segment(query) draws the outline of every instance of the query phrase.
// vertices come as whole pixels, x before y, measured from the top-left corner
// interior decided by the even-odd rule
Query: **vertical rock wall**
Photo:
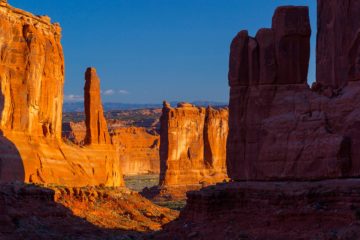
[[[160,159],[159,154],[160,136],[155,131],[151,131],[145,128],[139,127],[124,127],[122,128],[118,128],[113,130],[111,137],[113,143],[116,147],[118,151],[120,157],[121,169],[124,175],[136,175],[153,173],[159,174],[160,170]]]
[[[208,109],[197,107],[187,103],[180,103],[177,108],[171,108],[169,104],[164,103],[163,112],[161,119],[160,156],[160,185],[165,186],[187,185],[198,184],[203,182],[214,183],[226,179],[225,155],[227,132],[228,134],[227,122],[228,118],[227,109],[216,110],[208,107]]]
[[[318,23],[317,46],[317,72],[316,81],[324,87],[330,87],[334,89],[346,86],[349,81],[356,81],[360,80],[360,64],[359,60],[360,48],[360,0],[349,0],[345,1],[341,0],[318,0]]]
[[[0,70],[1,74],[0,79],[0,126],[2,129],[9,130],[16,132],[24,132],[34,137],[48,137],[60,139],[61,135],[62,114],[64,71],[64,61],[62,47],[60,43],[61,33],[61,29],[59,25],[50,23],[50,18],[46,17],[36,17],[23,11],[10,7],[5,1],[0,4],[0,22],[1,26],[0,33]],[[48,84],[41,84],[44,82]]]
[[[344,1],[318,1],[319,21],[317,52],[318,79],[312,90],[308,87],[306,80],[309,57],[310,26],[307,7],[280,7],[274,13],[272,28],[259,30],[255,38],[249,37],[246,31],[241,31],[233,40],[230,51],[229,79],[230,91],[229,114],[229,132],[227,154],[227,165],[229,177],[235,180],[287,180],[291,179],[302,180],[347,177],[356,177],[360,175],[360,137],[358,128],[360,116],[360,84],[355,77],[349,78],[350,74],[356,73],[356,62],[360,55],[354,48],[359,14],[358,0]],[[348,59],[355,59],[355,63]],[[343,50],[349,48],[348,52]]]
[[[87,99],[90,104],[90,115],[98,114],[98,119],[102,125],[88,124],[89,132],[99,132],[98,136],[91,136],[89,143],[92,144],[84,148],[63,144],[61,137],[62,113],[64,75],[64,62],[62,48],[60,42],[61,30],[58,24],[51,24],[49,17],[39,17],[10,6],[3,0],[0,4],[0,146],[0,182],[9,182],[16,181],[40,183],[47,183],[71,186],[81,186],[92,185],[123,186],[123,182],[118,155],[114,147],[110,143],[108,132],[103,130],[107,123],[103,120],[100,96],[95,94],[88,95]],[[89,83],[91,91],[93,86],[99,87],[99,80],[91,74]]]

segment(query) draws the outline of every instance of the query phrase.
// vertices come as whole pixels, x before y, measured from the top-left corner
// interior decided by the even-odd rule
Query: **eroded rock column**
[[[95,68],[87,68],[85,75],[85,81],[86,79],[84,90],[85,118],[86,127],[86,131],[85,144],[110,144],[111,142],[107,126],[106,120],[104,116],[100,90],[100,81],[97,75]]]

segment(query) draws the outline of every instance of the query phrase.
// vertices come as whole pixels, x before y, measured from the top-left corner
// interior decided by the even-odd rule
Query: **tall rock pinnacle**
[[[105,121],[103,110],[100,93],[100,81],[97,75],[95,68],[87,68],[85,75],[84,100],[86,120],[86,131],[85,144],[107,144],[111,142],[107,126],[106,119]]]

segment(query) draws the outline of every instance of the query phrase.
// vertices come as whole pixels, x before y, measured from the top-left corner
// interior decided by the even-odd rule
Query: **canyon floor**
[[[0,239],[5,240],[32,239],[36,240],[49,239],[81,239],[148,240],[148,239],[167,240],[197,239],[210,240],[224,239],[231,240],[264,240],[268,239],[285,240],[360,240],[359,179],[338,179],[308,182],[235,182],[224,184],[219,184],[188,193],[187,205],[180,212],[159,206],[146,199],[136,192],[125,188],[88,187],[80,188],[69,188],[58,186],[45,186],[17,183],[0,186]]]
[[[137,192],[124,188],[112,188],[98,187],[70,188],[58,186],[50,186],[30,185],[19,183],[0,185],[0,239],[4,240],[31,239],[124,239],[151,239],[153,232],[160,230],[163,225],[177,218],[180,212],[156,205],[142,197]]]

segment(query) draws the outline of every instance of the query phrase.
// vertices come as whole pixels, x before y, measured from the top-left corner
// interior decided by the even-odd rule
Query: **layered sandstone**
[[[160,173],[160,159],[159,155],[160,141],[160,137],[158,133],[145,128],[139,127],[125,127],[121,128],[114,129],[111,135],[112,142],[116,147],[118,151],[120,158],[121,168],[124,175],[134,175],[154,173]]]
[[[161,119],[160,158],[160,186],[167,186],[189,185],[203,183],[213,183],[221,181],[227,178],[225,161],[226,157],[226,140],[228,132],[228,109],[217,109],[196,107],[187,103],[180,103],[177,108],[171,108],[169,104],[165,102]]]
[[[360,99],[360,83],[352,81],[348,82],[346,77],[341,78],[346,85],[335,92],[331,89],[327,90],[321,86],[333,86],[334,80],[326,75],[322,75],[321,66],[318,75],[318,79],[312,91],[306,83],[309,49],[310,27],[306,7],[281,7],[275,12],[272,29],[259,31],[252,45],[248,44],[250,37],[243,31],[235,38],[231,46],[229,77],[230,90],[229,121],[229,133],[227,155],[228,174],[234,180],[316,179],[359,176],[360,172],[358,126]],[[319,16],[320,20],[318,44],[318,56],[322,57],[322,50],[327,49],[328,54],[335,49],[332,45],[324,45],[324,39],[334,39],[330,30],[324,25],[325,15],[325,10],[336,14],[338,1],[331,1],[331,4],[319,2]],[[251,59],[253,55],[239,54],[241,49],[245,52],[257,51],[257,60]],[[336,72],[339,66],[328,65],[327,73]],[[259,64],[247,65],[242,62],[254,62]],[[258,83],[252,76],[260,76]],[[351,64],[347,63],[347,68],[351,69]],[[348,21],[352,22],[351,14]],[[359,1],[350,1],[354,4]]]
[[[160,173],[160,159],[159,155],[160,137],[157,131],[148,128],[129,126],[124,126],[120,127],[116,124],[109,123],[111,142],[114,146],[120,159],[120,165],[123,175],[136,175],[156,173]],[[63,134],[64,138],[77,145],[82,146],[85,144],[86,128],[84,122],[71,122],[63,124]]]
[[[61,30],[58,24],[51,24],[49,17],[38,17],[12,7],[5,2],[0,2],[0,22],[2,27],[0,31],[1,40],[0,69],[0,161],[0,182],[19,181],[79,186],[86,185],[96,185],[103,184],[111,186],[121,186],[123,182],[119,164],[119,160],[114,147],[109,144],[93,145],[83,148],[64,144],[61,139],[62,110],[64,73],[64,63],[63,54],[60,42]],[[97,126],[89,125],[90,130],[95,127]],[[96,96],[91,96],[97,101]]]
[[[1,38],[0,55],[1,88],[0,107],[1,116],[0,121],[0,126],[2,130],[7,131],[22,132],[30,135],[34,137],[44,137],[56,139],[61,139],[61,125],[63,94],[64,72],[64,60],[62,48],[60,43],[61,33],[61,29],[59,25],[50,23],[50,18],[45,16],[41,17],[37,17],[25,12],[11,7],[5,2],[0,2],[0,17],[1,27],[0,34]],[[41,84],[44,82],[48,84]]]

